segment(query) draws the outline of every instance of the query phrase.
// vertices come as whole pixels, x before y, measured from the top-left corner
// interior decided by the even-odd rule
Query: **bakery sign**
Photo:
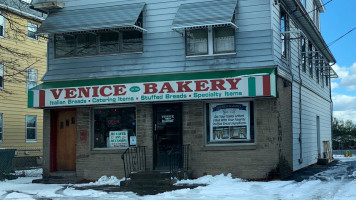
[[[276,92],[275,76],[272,74],[257,74],[251,75],[221,78],[188,80],[168,81],[129,83],[112,84],[102,85],[95,85],[76,87],[50,88],[36,90],[35,88],[29,92],[28,101],[28,106],[36,108],[73,106],[86,105],[109,104],[145,102],[188,100],[234,98],[244,97],[267,96],[276,96]]]

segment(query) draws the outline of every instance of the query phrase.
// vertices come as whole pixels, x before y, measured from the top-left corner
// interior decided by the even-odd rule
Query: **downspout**
[[[301,58],[302,54],[300,50],[300,44],[301,42],[299,40],[298,45],[298,53],[301,55],[298,55],[298,62],[299,68],[298,66],[299,80],[299,139],[298,137],[300,152],[300,157],[298,160],[298,161],[300,165],[303,161],[302,144],[302,99],[301,101],[302,95],[301,96],[302,88],[302,83],[301,71],[301,67],[304,67],[301,65],[301,61],[300,56]],[[301,38],[301,33],[300,36]]]

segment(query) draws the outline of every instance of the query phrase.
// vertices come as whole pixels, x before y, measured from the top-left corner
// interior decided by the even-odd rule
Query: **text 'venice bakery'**
[[[312,164],[315,160],[297,163],[299,154],[294,147],[300,145],[294,139],[294,113],[299,111],[294,104],[293,95],[299,96],[297,86],[290,77],[295,71],[286,70],[283,64],[275,61],[271,40],[273,33],[270,29],[254,28],[243,25],[248,16],[249,5],[256,4],[260,1],[248,1],[226,0],[220,2],[199,0],[180,2],[171,2],[164,6],[164,1],[138,1],[129,2],[108,0],[100,3],[80,1],[53,4],[49,9],[45,4],[33,2],[36,8],[51,11],[37,33],[49,35],[48,50],[48,70],[41,84],[28,93],[28,106],[44,109],[44,178],[64,171],[71,172],[79,179],[95,179],[105,175],[125,176],[122,156],[133,150],[141,151],[137,159],[142,159],[146,170],[168,171],[172,169],[172,154],[176,162],[175,168],[188,171],[195,177],[210,174],[230,173],[238,177],[256,179],[265,178],[274,173],[286,176],[299,168]],[[330,74],[323,76],[323,88],[314,96],[323,97],[320,106],[330,110],[329,85]],[[316,114],[321,120],[329,120],[330,113]],[[327,126],[322,135],[323,139],[330,137]],[[272,5],[269,10],[280,10],[280,5]],[[188,20],[186,13],[192,14]]]

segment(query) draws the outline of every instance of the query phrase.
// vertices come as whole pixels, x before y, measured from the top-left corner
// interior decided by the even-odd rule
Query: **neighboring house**
[[[40,83],[37,77],[42,77],[46,70],[47,40],[37,37],[35,33],[38,27],[44,19],[42,12],[35,11],[29,8],[29,4],[14,0],[0,0],[0,98],[0,148],[17,149],[16,153],[15,166],[20,165],[35,164],[37,158],[43,155],[42,148],[43,133],[42,128],[43,113],[41,110],[27,109],[27,100],[28,90],[34,87]]]
[[[49,15],[37,32],[48,35],[48,71],[42,79],[43,83],[29,92],[29,107],[44,109],[44,179],[64,171],[79,179],[96,179],[103,175],[124,176],[124,167],[120,157],[128,147],[146,147],[144,159],[139,155],[135,160],[145,160],[147,169],[156,170],[168,170],[171,166],[168,154],[174,152],[178,161],[177,168],[187,167],[195,177],[211,174],[231,173],[238,178],[259,179],[277,174],[284,178],[297,170],[313,164],[324,157],[323,141],[331,141],[332,102],[330,96],[330,78],[337,76],[331,67],[335,60],[320,33],[319,13],[324,11],[322,0],[307,0],[305,4],[299,0],[222,0],[218,1],[202,0],[136,0],[130,1],[116,0],[94,1],[79,0],[75,1],[33,1],[34,8],[49,11]]]

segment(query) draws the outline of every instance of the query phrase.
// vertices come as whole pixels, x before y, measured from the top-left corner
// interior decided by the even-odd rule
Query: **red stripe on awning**
[[[39,93],[39,107],[45,107],[45,90],[40,90]]]
[[[263,76],[263,95],[266,96],[270,96],[271,94],[271,89],[270,80],[270,76]]]

